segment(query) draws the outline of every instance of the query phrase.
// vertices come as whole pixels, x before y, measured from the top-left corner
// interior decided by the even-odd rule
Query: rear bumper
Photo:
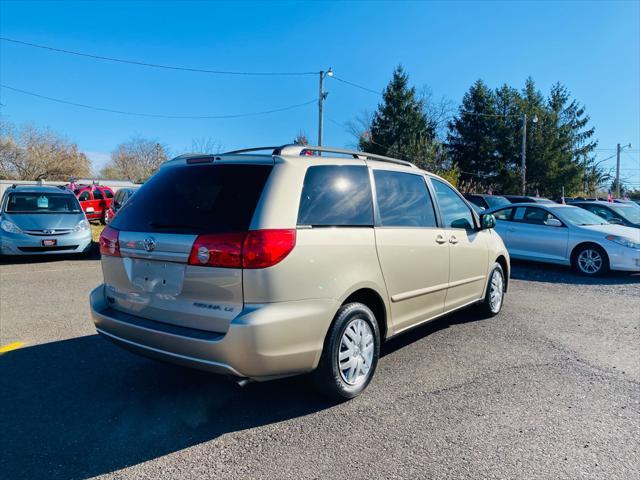
[[[166,361],[217,373],[262,380],[308,372],[317,366],[327,332],[333,317],[339,306],[336,301],[328,299],[318,299],[267,304],[247,304],[240,315],[234,319],[226,333],[216,333],[175,326],[138,317],[115,310],[106,303],[103,284],[91,292],[90,305],[94,323],[98,332],[115,343],[136,353]]]
[[[4,232],[0,235],[0,253],[4,255],[41,255],[71,253],[81,253],[86,251],[90,246],[92,241],[91,232],[88,230],[84,232],[73,233],[48,237],[37,235],[31,235],[22,233],[18,234],[11,234]],[[42,241],[45,238],[56,239],[56,247],[42,247]]]

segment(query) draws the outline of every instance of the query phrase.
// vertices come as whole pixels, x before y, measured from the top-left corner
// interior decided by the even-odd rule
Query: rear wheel
[[[609,270],[609,263],[607,253],[600,247],[593,244],[589,244],[578,248],[573,256],[573,267],[582,275],[595,277],[603,275]]]
[[[359,303],[351,303],[341,307],[337,314],[325,341],[322,355],[317,369],[313,372],[312,377],[317,389],[326,395],[334,399],[343,400],[354,398],[364,390],[372,379],[378,362],[380,345],[380,337],[378,325],[373,313],[366,305]]]

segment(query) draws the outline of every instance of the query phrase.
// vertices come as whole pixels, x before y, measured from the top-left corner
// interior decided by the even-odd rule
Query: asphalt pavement
[[[0,264],[0,347],[11,345],[13,349],[0,354],[0,477],[8,479],[85,479],[94,477],[119,479],[290,478],[364,478],[640,479],[640,276],[612,275],[600,280],[584,279],[563,268],[516,263],[502,314],[483,321],[469,310],[430,323],[386,344],[374,381],[360,398],[336,405],[319,397],[302,377],[240,387],[222,378],[137,357],[96,336],[89,314],[87,295],[102,280],[99,260],[54,259]]]

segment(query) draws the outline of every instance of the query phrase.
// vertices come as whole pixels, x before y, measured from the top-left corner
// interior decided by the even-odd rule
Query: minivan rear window
[[[111,223],[114,228],[127,231],[196,234],[232,232],[239,232],[248,230],[254,211],[272,167],[268,165],[209,165],[177,166],[162,169],[143,185],[129,201],[125,203]]]

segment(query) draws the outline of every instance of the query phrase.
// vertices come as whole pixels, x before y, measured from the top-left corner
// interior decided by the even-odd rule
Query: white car
[[[512,258],[568,265],[572,265],[578,272],[588,276],[600,276],[610,269],[623,271],[640,272],[640,230],[626,226],[610,224],[598,216],[578,207],[558,204],[521,203],[491,210],[496,219],[496,230],[501,236]]]

